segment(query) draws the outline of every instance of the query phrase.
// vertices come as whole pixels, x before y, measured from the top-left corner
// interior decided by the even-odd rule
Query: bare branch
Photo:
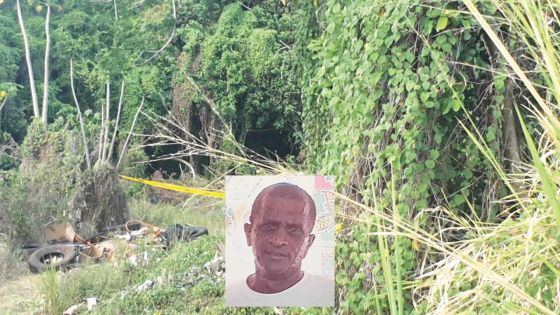
[[[44,69],[44,78],[43,91],[42,114],[42,121],[45,127],[47,126],[48,100],[49,78],[49,65],[50,43],[50,20],[51,10],[50,5],[47,4],[47,9],[45,25],[46,42],[45,46]]]
[[[75,104],[77,108],[79,121],[81,130],[82,137],[84,145],[84,151],[85,151],[87,170],[91,169],[91,161],[90,157],[89,152],[86,135],[85,136],[85,131],[82,114],[80,108],[76,95],[74,86],[73,73],[73,62],[71,59],[70,64],[70,71],[71,89]]]
[[[111,142],[109,147],[109,151],[108,158],[111,158],[113,153],[115,138],[116,140],[116,136],[118,129],[119,123],[121,110],[122,106],[124,92],[125,84],[125,82],[123,78],[121,85],[121,89],[119,101],[118,106],[117,115],[115,123]]]
[[[105,111],[106,109],[105,120],[104,141],[103,145],[102,158],[103,161],[107,161],[108,159],[107,153],[109,144],[108,141],[109,134],[110,120],[110,81],[107,81],[106,94],[106,104]]]
[[[7,101],[8,97],[6,96],[2,103],[1,105],[0,103],[0,114],[2,110]]]
[[[103,142],[105,126],[105,113],[104,106],[102,103],[101,108],[101,122],[99,134],[99,140],[98,157],[98,161],[101,161],[102,159],[102,154],[104,142]]]
[[[31,58],[27,33],[25,27],[24,22],[21,11],[20,0],[16,0],[16,7],[17,11],[18,19],[22,33],[24,44],[25,54],[28,71],[32,100],[33,107],[34,117],[41,117],[39,109],[38,100],[36,91],[34,78],[32,68]]]
[[[118,20],[118,18],[117,5],[116,0],[113,0],[114,6],[114,11],[115,19]]]
[[[149,62],[155,58],[159,56],[168,45],[170,44],[174,37],[175,36],[176,28],[174,27],[172,32],[165,44],[158,50],[156,51],[148,51],[146,52],[153,53],[153,55],[141,64],[145,64]],[[143,52],[141,52],[139,56],[140,57],[145,53]]]
[[[143,107],[144,103],[145,97],[142,97],[142,100],[140,105],[135,115],[128,135],[122,150],[121,152],[117,163],[115,169],[118,170],[124,154],[127,148],[130,138],[135,126],[138,117]]]
[[[173,117],[169,118],[160,116],[152,117],[145,113],[143,113],[151,122],[158,132],[150,137],[160,140],[158,142],[145,145],[143,147],[158,147],[173,145],[178,145],[184,148],[178,152],[165,155],[159,157],[160,160],[173,159],[184,157],[189,157],[193,155],[201,155],[216,159],[226,160],[242,164],[250,164],[260,168],[265,169],[270,171],[275,170],[281,170],[289,174],[289,171],[277,163],[269,160],[257,153],[236,143],[237,148],[244,151],[239,152],[242,156],[222,151],[211,147],[185,129],[180,127],[179,124],[175,123]],[[169,128],[168,124],[181,131],[180,136]],[[224,134],[218,134],[217,137],[223,138]]]

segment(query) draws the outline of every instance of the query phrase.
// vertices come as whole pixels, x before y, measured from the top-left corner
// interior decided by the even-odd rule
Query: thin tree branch
[[[2,110],[7,101],[8,97],[6,96],[2,103],[1,105],[0,103],[0,114]]]
[[[145,64],[149,62],[158,56],[159,56],[159,54],[163,52],[163,51],[171,42],[175,36],[176,28],[177,27],[174,27],[170,36],[166,42],[159,50],[155,51],[148,51],[149,53],[153,53],[153,55],[141,64]],[[140,57],[145,53],[143,52],[141,52],[139,56]]]
[[[45,46],[44,69],[44,78],[43,91],[42,114],[42,121],[45,127],[47,126],[48,101],[49,79],[49,65],[50,43],[50,20],[51,10],[50,5],[47,4],[47,9],[45,25],[46,42]]]
[[[130,140],[131,135],[133,131],[138,117],[143,107],[144,103],[145,97],[142,97],[142,100],[140,105],[136,113],[132,123],[131,128],[128,135],[122,150],[119,157],[115,170],[118,170],[122,159],[127,147]]]
[[[103,161],[107,161],[108,160],[108,156],[107,155],[109,143],[108,142],[109,137],[110,119],[110,81],[107,81],[106,94],[106,105],[105,110],[106,108],[105,121],[104,141],[103,148],[103,153],[102,157]]]
[[[108,159],[110,159],[112,156],[114,145],[119,124],[121,110],[123,101],[123,96],[124,94],[125,82],[123,78],[121,85],[121,89],[119,101],[118,106],[117,115],[113,132],[112,139],[110,144],[109,149]]]
[[[118,18],[117,5],[116,0],[113,0],[114,4],[114,11],[115,19],[118,20]]]
[[[6,95],[3,101],[1,105],[0,103],[0,132],[1,130],[2,117],[1,113],[2,115],[2,110],[7,101],[8,97]]]
[[[16,6],[18,18],[23,38],[24,44],[25,54],[28,71],[32,100],[33,109],[34,117],[41,117],[39,109],[38,100],[36,91],[35,86],[35,82],[33,74],[32,67],[30,52],[28,38],[23,19],[21,11],[20,0],[16,0]]]
[[[105,111],[103,103],[102,102],[101,109],[101,124],[99,134],[99,146],[98,157],[98,161],[101,161],[103,156],[102,154],[103,152],[104,140],[103,142],[104,137],[105,125]]]
[[[91,169],[91,161],[90,157],[89,152],[86,135],[85,136],[85,131],[82,114],[80,108],[76,95],[74,86],[73,73],[73,62],[71,59],[70,64],[70,77],[71,89],[75,104],[77,108],[79,121],[81,129],[82,138],[84,143],[84,151],[85,151],[87,170]]]

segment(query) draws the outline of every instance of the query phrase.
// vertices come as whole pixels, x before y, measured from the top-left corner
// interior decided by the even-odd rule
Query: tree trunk
[[[18,19],[22,33],[24,44],[25,54],[28,71],[32,100],[33,109],[34,117],[41,117],[39,109],[38,100],[36,91],[35,87],[35,83],[32,68],[31,59],[29,47],[28,38],[23,19],[21,12],[20,0],[16,0],[16,7],[17,11]]]
[[[42,112],[42,121],[46,128],[47,122],[48,98],[49,76],[49,64],[50,42],[50,34],[49,30],[50,18],[51,10],[50,5],[47,5],[47,11],[45,24],[46,42],[45,47],[44,70],[44,78]]]

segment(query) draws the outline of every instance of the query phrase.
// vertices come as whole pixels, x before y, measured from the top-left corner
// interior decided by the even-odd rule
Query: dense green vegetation
[[[345,314],[384,313],[558,313],[559,259],[554,247],[558,244],[560,210],[557,198],[558,172],[560,77],[558,4],[551,1],[449,1],[281,0],[63,1],[0,1],[0,206],[1,231],[14,241],[35,236],[32,227],[53,220],[79,220],[85,218],[81,199],[101,175],[118,173],[144,177],[161,167],[184,181],[196,176],[205,179],[192,183],[205,184],[225,174],[268,174],[299,171],[335,175],[340,196],[337,221],[343,225],[337,248],[337,270],[336,312]],[[194,306],[178,303],[183,291],[168,287],[101,306],[99,312],[120,312],[133,306],[146,310],[224,313],[219,284],[196,287],[186,293],[194,299]],[[88,289],[80,275],[64,281],[76,288],[73,296],[52,299],[53,303],[70,303],[110,284],[106,299],[145,280],[149,268],[131,272],[135,282],[100,282]],[[211,254],[192,260],[188,252],[209,250],[210,241],[173,251],[153,273],[160,273],[183,258],[188,264],[180,272],[211,259]],[[141,200],[147,197],[141,186],[125,185],[135,215],[158,223],[167,222]],[[48,81],[46,116],[35,108],[33,88],[41,101]],[[30,41],[27,55],[20,25],[23,20]],[[131,147],[124,146],[130,129],[135,126]],[[117,269],[114,279],[125,279],[126,270]],[[33,65],[33,85],[26,56]],[[269,158],[261,161],[250,149]],[[65,306],[57,304],[51,311],[58,312]],[[58,285],[53,275],[50,288]],[[312,312],[331,313],[325,309]]]

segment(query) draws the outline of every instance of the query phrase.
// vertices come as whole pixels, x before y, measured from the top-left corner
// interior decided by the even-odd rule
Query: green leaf
[[[417,156],[415,152],[413,151],[409,151],[405,153],[406,161],[408,163],[412,162],[412,161],[416,160]]]
[[[450,111],[451,107],[451,102],[447,103],[445,103],[445,104],[442,111],[442,115],[445,115]]]
[[[440,16],[438,20],[435,28],[437,32],[438,31],[439,32],[445,29],[448,24],[448,17],[444,16]]]
[[[438,132],[436,132],[435,136],[434,134],[434,139],[436,143],[436,144],[440,144],[442,140],[443,134]]]
[[[435,162],[433,160],[429,159],[430,160],[426,160],[425,164],[428,169],[433,169],[435,166]]]
[[[486,140],[487,142],[491,142],[495,140],[496,138],[495,131],[493,127],[489,127],[486,134]]]
[[[451,106],[454,112],[456,112],[460,110],[461,108],[461,102],[457,99],[453,99],[451,102]]]
[[[407,81],[406,86],[407,91],[409,91],[409,92],[413,90],[416,84],[414,81],[410,80],[411,81]]]
[[[440,157],[440,152],[437,150],[431,150],[430,153],[431,158],[434,160],[438,159],[439,155]]]
[[[335,23],[332,22],[327,26],[326,31],[328,33],[333,33],[333,32],[335,28]]]
[[[462,205],[466,201],[463,195],[461,194],[455,194],[452,199],[453,206],[457,207]]]

